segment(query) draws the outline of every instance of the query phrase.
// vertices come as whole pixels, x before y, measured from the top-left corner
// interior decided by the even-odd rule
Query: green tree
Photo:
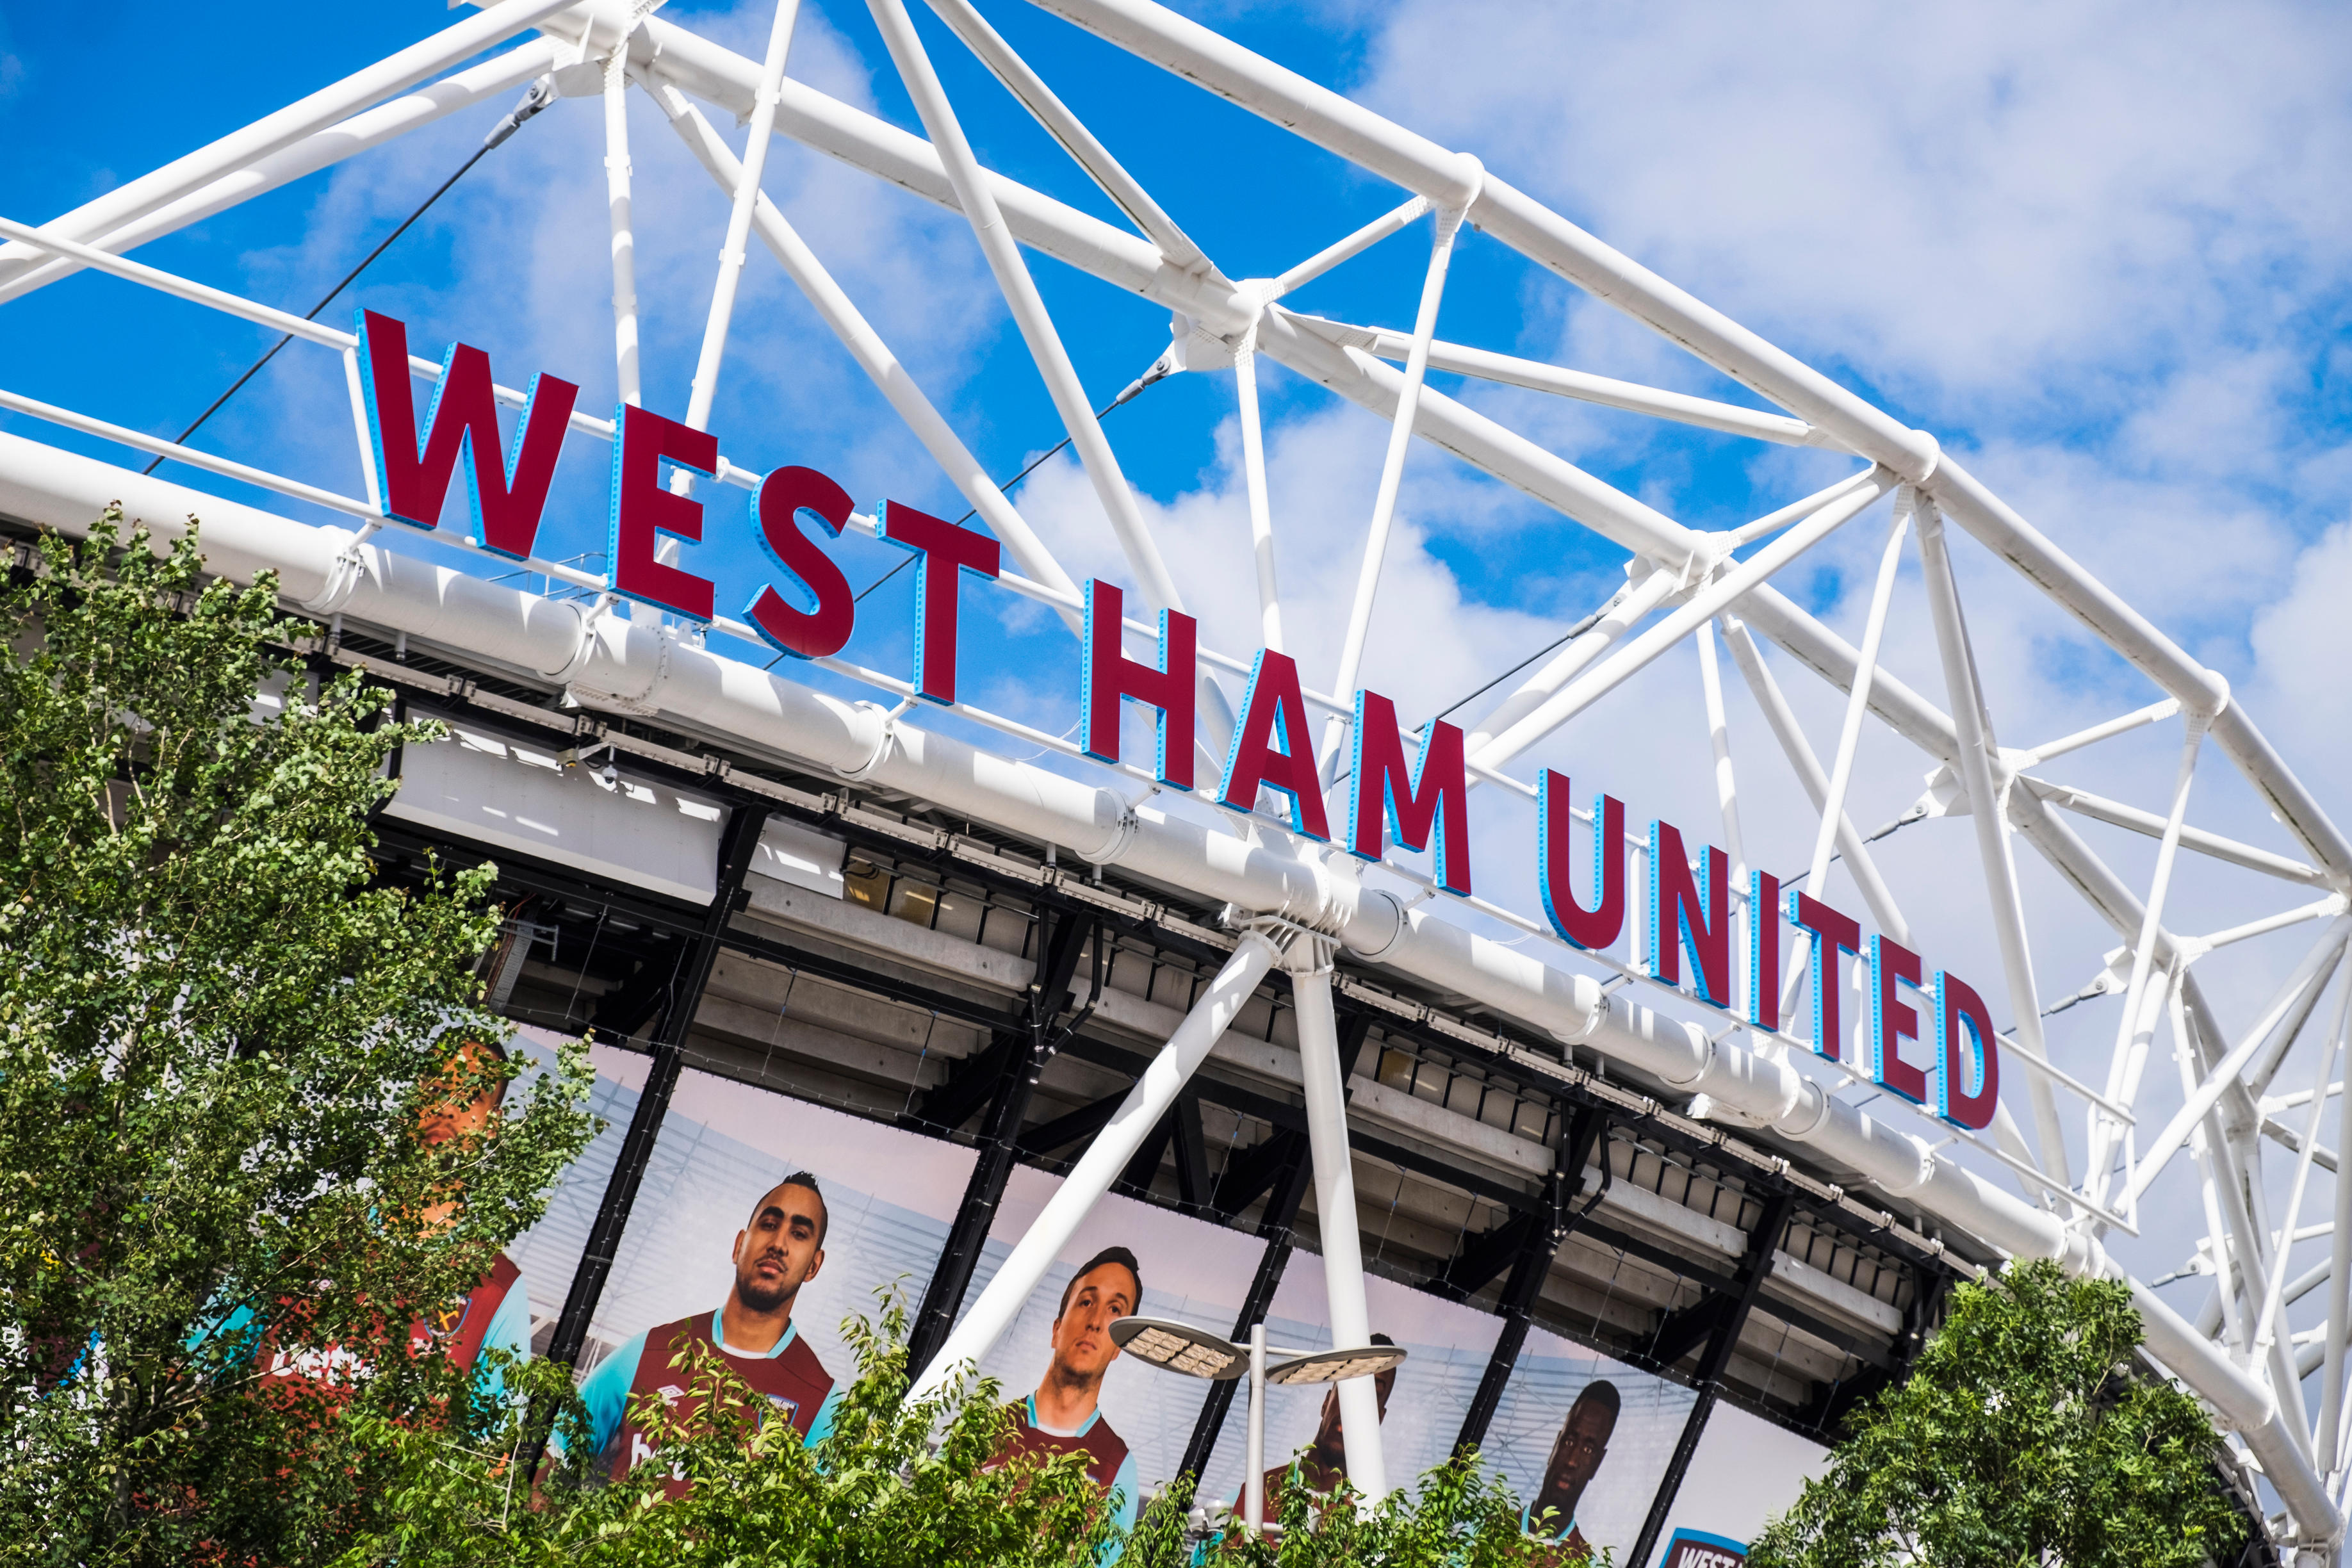
[[[2191,1396],[2133,1365],[2143,1328],[2123,1285],[2067,1277],[2053,1262],[2031,1262],[1955,1291],[1946,1324],[1926,1345],[1910,1377],[1857,1413],[1825,1472],[1752,1547],[1750,1568],[2016,1568],[2020,1564],[2063,1563],[2068,1568],[2193,1568],[2210,1560],[2227,1561],[2246,1536],[2246,1519],[2220,1480],[2221,1439]]]
[[[166,550],[110,510],[79,545],[45,535],[34,570],[14,572],[0,596],[0,1549],[16,1561],[84,1564],[314,1563],[381,1518],[387,1468],[404,1454],[383,1432],[480,1429],[501,1418],[488,1390],[411,1342],[417,1314],[462,1295],[541,1206],[549,1183],[587,1138],[585,1053],[575,1052],[478,1131],[434,1142],[420,1120],[517,1070],[462,1042],[500,1039],[506,1026],[483,1010],[474,963],[497,932],[481,871],[405,892],[373,885],[368,814],[390,794],[386,758],[431,727],[386,722],[384,695],[348,678],[322,683],[286,654],[270,577],[244,589],[202,577],[194,531]],[[265,1378],[268,1357],[282,1352],[331,1371],[332,1380]]]
[[[888,1299],[877,1323],[859,1319],[844,1325],[860,1368],[831,1434],[816,1449],[804,1448],[789,1423],[757,1421],[761,1400],[708,1352],[691,1352],[677,1363],[680,1407],[724,1413],[684,1428],[659,1397],[646,1396],[634,1413],[662,1456],[614,1482],[553,1466],[536,1499],[519,1483],[512,1460],[528,1426],[520,1413],[497,1436],[473,1438],[385,1426],[382,1439],[405,1447],[407,1461],[388,1526],[353,1547],[336,1568],[1176,1568],[1197,1561],[1186,1531],[1190,1490],[1173,1488],[1145,1509],[1129,1536],[1116,1538],[1080,1456],[1031,1457],[986,1469],[1010,1427],[996,1384],[969,1378],[936,1396],[908,1402],[903,1304]],[[1552,1548],[1521,1535],[1517,1501],[1486,1478],[1472,1457],[1446,1465],[1360,1516],[1351,1506],[1311,1508],[1307,1488],[1289,1489],[1279,1543],[1214,1545],[1205,1562],[1228,1568],[1550,1568]],[[531,1367],[541,1410],[564,1405],[572,1453],[585,1451],[585,1429],[561,1368]],[[680,1499],[665,1495],[673,1473],[695,1483]]]
[[[539,1418],[560,1406],[561,1451],[590,1458],[577,1468],[552,1458],[536,1489],[520,1484],[514,1460],[532,1416],[518,1405],[502,1432],[478,1437],[379,1424],[378,1438],[407,1456],[386,1527],[352,1546],[341,1568],[698,1568],[756,1564],[814,1568],[1062,1568],[1094,1560],[1108,1535],[1097,1493],[1076,1454],[985,1469],[1009,1426],[993,1384],[971,1381],[924,1401],[907,1402],[902,1308],[890,1302],[879,1328],[857,1319],[845,1326],[860,1367],[826,1441],[812,1451],[789,1422],[759,1420],[766,1403],[708,1350],[692,1346],[672,1368],[685,1396],[675,1407],[649,1394],[631,1412],[661,1458],[610,1482],[596,1472],[586,1429],[563,1369],[546,1363],[526,1371]],[[682,1497],[667,1496],[674,1474],[694,1483]],[[698,1411],[689,1426],[673,1409]]]

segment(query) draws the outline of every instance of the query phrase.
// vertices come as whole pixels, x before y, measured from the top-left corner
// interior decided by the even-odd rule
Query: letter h
[[[1157,710],[1157,752],[1153,773],[1164,785],[1190,792],[1194,784],[1197,623],[1192,616],[1163,608],[1159,631],[1160,668],[1126,658],[1123,649],[1123,592],[1117,586],[1094,579],[1086,587],[1087,632],[1082,677],[1082,703],[1087,723],[1086,752],[1108,763],[1121,761],[1122,700],[1135,700]]]

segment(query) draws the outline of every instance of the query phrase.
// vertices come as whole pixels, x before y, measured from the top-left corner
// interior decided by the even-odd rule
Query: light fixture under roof
[[[1391,1370],[1406,1358],[1406,1351],[1401,1346],[1379,1345],[1367,1347],[1302,1353],[1270,1365],[1265,1375],[1270,1383],[1286,1386],[1331,1383],[1374,1375]]]
[[[1117,1321],[1110,1327],[1111,1337],[1126,1352],[1152,1364],[1189,1375],[1213,1381],[1230,1381],[1247,1372],[1247,1349],[1202,1329],[1171,1321],[1131,1316]]]

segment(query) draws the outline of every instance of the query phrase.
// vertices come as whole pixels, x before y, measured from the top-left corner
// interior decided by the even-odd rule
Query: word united
[[[1674,825],[1652,819],[1639,933],[1646,974],[1681,988],[1686,955],[1698,1000],[1734,1012],[1735,923],[1747,972],[1745,1023],[1779,1031],[1784,931],[1808,938],[1812,1049],[1842,1060],[1849,1037],[1841,1005],[1850,983],[1845,959],[1867,954],[1868,1019],[1854,1033],[1863,1065],[1881,1085],[1967,1130],[1989,1127],[1998,1098],[1998,1044],[1985,1003],[1970,985],[1878,933],[1864,939],[1858,921],[1760,870],[1749,874],[1745,920],[1734,921],[1727,856],[1710,844],[1694,860]],[[578,387],[551,375],[535,376],[503,460],[489,361],[480,349],[452,343],[419,438],[403,322],[362,310],[360,359],[385,516],[430,531],[462,463],[477,545],[518,560],[530,558]],[[1434,849],[1436,881],[1457,896],[1472,892],[1464,731],[1449,722],[1432,722],[1409,762],[1391,700],[1357,691],[1342,842],[1354,855],[1377,862],[1391,840],[1415,853]],[[709,478],[718,465],[717,437],[639,407],[615,412],[608,554],[614,593],[706,625],[714,616],[713,582],[656,559],[659,534],[702,540],[704,505],[660,484],[663,463]],[[1156,715],[1155,775],[1171,789],[1194,790],[1197,622],[1163,609],[1156,666],[1126,657],[1122,590],[1096,580],[1087,584],[1081,703],[1087,755],[1119,763],[1123,703],[1135,700]],[[742,618],[782,653],[811,659],[837,654],[855,628],[855,598],[842,570],[800,521],[805,512],[836,539],[854,510],[849,493],[821,472],[795,465],[767,473],[750,501],[751,520],[770,558],[814,606],[805,611],[766,584],[747,603]],[[1229,809],[1252,811],[1263,788],[1282,795],[1295,832],[1321,842],[1332,837],[1296,663],[1284,653],[1257,654],[1215,795]],[[1590,952],[1614,946],[1628,924],[1625,805],[1605,794],[1594,801],[1589,904],[1574,889],[1570,778],[1547,768],[1538,781],[1539,889],[1547,918],[1562,939]],[[998,541],[893,500],[883,505],[880,537],[918,553],[913,684],[929,701],[956,702],[961,579],[1001,575]],[[1924,1068],[1901,1059],[1900,1044],[1925,1029],[1935,1065]]]

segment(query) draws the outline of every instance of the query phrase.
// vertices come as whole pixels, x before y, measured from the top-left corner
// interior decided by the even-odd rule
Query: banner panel
[[[976,1158],[970,1149],[691,1069],[682,1074],[590,1328],[582,1376],[635,1334],[719,1308],[736,1279],[730,1252],[760,1201],[786,1174],[808,1170],[822,1186],[829,1219],[823,1266],[793,1300],[793,1332],[837,1386],[856,1371],[841,1321],[877,1310],[877,1290],[896,1284],[912,1310],[931,1277]],[[1549,1501],[1588,1544],[1623,1555],[1632,1548],[1696,1396],[1692,1390],[1539,1329],[1530,1331],[1482,1447],[1486,1463],[1537,1512]],[[1099,1201],[980,1367],[1014,1402],[1039,1390],[1055,1361],[1054,1321],[1079,1268],[1111,1247],[1132,1252],[1141,1279],[1140,1312],[1231,1333],[1265,1248],[1256,1237],[1113,1194]],[[1391,1484],[1407,1485],[1449,1455],[1500,1333],[1496,1316],[1375,1276],[1365,1281],[1372,1327],[1409,1350],[1387,1402],[1381,1435]],[[1670,1539],[1653,1568],[1728,1568],[1770,1512],[1787,1507],[1824,1451],[1747,1413],[1717,1405],[1670,1517]],[[609,1124],[556,1188],[546,1218],[509,1248],[530,1289],[535,1349],[548,1343],[649,1068],[646,1057],[598,1047],[593,1110]],[[1177,1472],[1209,1391],[1207,1384],[1120,1356],[1102,1374],[1093,1442],[1114,1440],[1139,1489],[1153,1490]],[[1303,1449],[1338,1469],[1346,1450],[1324,1388],[1269,1389],[1265,1454],[1276,1472]],[[1267,1318],[1268,1342],[1286,1350],[1318,1350],[1331,1345],[1322,1259],[1303,1248],[1293,1254]],[[1020,1165],[1012,1173],[964,1304],[969,1310],[1059,1185],[1059,1177]],[[1236,1500],[1242,1488],[1249,1394],[1244,1384],[1234,1397],[1197,1495],[1212,1506]],[[551,1058],[554,1037],[525,1027],[517,1048]]]

